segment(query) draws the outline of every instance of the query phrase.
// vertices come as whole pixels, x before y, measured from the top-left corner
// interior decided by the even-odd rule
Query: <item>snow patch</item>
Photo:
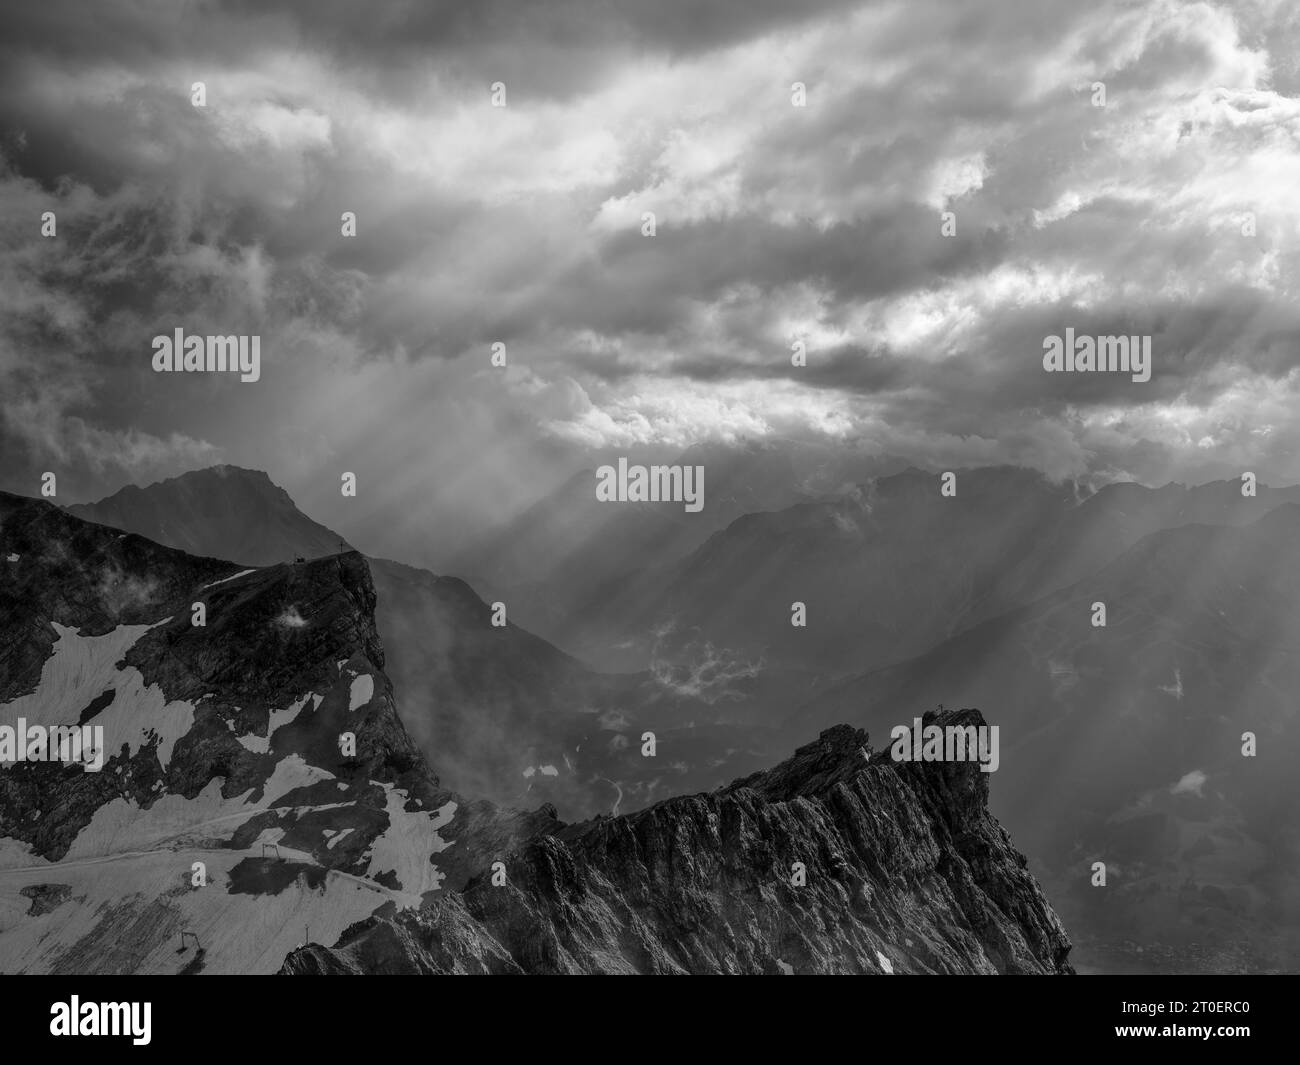
[[[230,823],[230,831],[258,811],[258,807],[245,804],[250,791],[237,798],[225,799],[221,794],[223,779],[214,777],[193,800],[174,794],[161,795],[146,811],[132,799],[119,797],[99,807],[88,824],[78,833],[63,861],[68,862],[125,852],[144,851],[165,842],[177,840],[215,823]],[[201,834],[218,835],[214,830]]]
[[[306,706],[308,700],[315,700],[312,708],[313,712],[319,708],[322,698],[318,693],[307,693],[284,709],[277,708],[270,711],[268,727],[268,737],[280,728],[293,722]]]
[[[272,826],[263,829],[259,834],[257,838],[252,841],[249,849],[255,850],[260,852],[263,844],[278,844],[283,838],[285,834],[284,828],[277,826]]]
[[[57,635],[51,656],[45,661],[36,691],[0,706],[0,724],[15,726],[20,716],[31,725],[75,725],[83,708],[107,690],[114,689],[114,700],[94,717],[92,724],[103,727],[107,758],[116,755],[125,744],[131,756],[157,738],[157,757],[165,770],[176,742],[187,734],[195,721],[193,703],[167,700],[160,687],[144,683],[142,674],[134,667],[116,668],[128,652],[155,624],[122,626],[100,636],[81,636],[78,629],[51,623]]]
[[[253,734],[249,734],[237,737],[238,742],[248,750],[255,754],[266,754],[269,750],[269,737],[259,737]]]
[[[243,577],[256,572],[256,569],[246,569],[230,576],[216,581],[211,582],[202,586],[203,589],[211,588]]]
[[[417,896],[438,888],[444,875],[428,859],[451,845],[438,834],[451,820],[458,805],[453,801],[433,812],[421,811],[407,812],[404,808],[409,796],[402,790],[384,783],[389,828],[372,842],[367,876],[374,878],[386,872],[394,872],[402,889]]]
[[[884,973],[893,975],[894,971],[891,962],[881,951],[877,950],[876,953],[877,960]]]
[[[223,777],[214,777],[193,800],[174,793],[161,795],[146,809],[131,799],[119,797],[99,807],[73,842],[64,861],[140,852],[164,846],[172,847],[185,842],[196,843],[227,837],[251,817],[276,805],[276,800],[295,789],[334,777],[327,771],[305,763],[300,755],[294,754],[280,760],[264,786],[261,799],[250,803],[254,788],[232,798],[222,797]]]
[[[368,674],[362,674],[354,678],[351,683],[349,712],[353,712],[369,703],[374,695],[374,678]]]
[[[280,797],[298,788],[310,786],[322,780],[335,779],[334,774],[306,762],[299,754],[295,753],[277,762],[274,770],[264,789],[264,801],[267,805],[272,804]]]
[[[238,737],[238,742],[253,753],[263,754],[268,753],[271,739],[276,731],[296,719],[309,700],[315,700],[312,710],[319,708],[322,697],[314,693],[307,693],[285,708],[275,708],[270,711],[266,737],[260,737],[254,734],[250,734]],[[233,723],[228,722],[229,727],[233,730]]]
[[[232,868],[248,857],[260,857],[260,851],[188,847],[105,857],[93,861],[48,863],[33,869],[0,871],[0,934],[4,939],[6,972],[42,974],[73,960],[78,972],[130,972],[174,975],[194,953],[178,956],[175,927],[194,931],[203,950],[205,974],[274,974],[308,930],[312,941],[334,943],[347,927],[374,912],[375,908],[391,898],[400,906],[418,906],[419,899],[337,872],[327,873],[323,891],[297,879],[277,895],[232,894],[226,890]],[[82,902],[42,916],[27,916],[31,901],[20,894],[23,887],[53,879],[70,886],[72,896]],[[116,938],[103,936],[104,915],[114,911],[133,934],[126,950]],[[209,882],[205,888],[189,889],[189,871],[194,861],[205,863]]]

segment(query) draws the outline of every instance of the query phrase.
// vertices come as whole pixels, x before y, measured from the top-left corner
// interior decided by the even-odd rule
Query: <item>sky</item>
[[[0,13],[0,488],[36,495],[44,471],[58,474],[59,502],[77,502],[222,461],[266,470],[310,513],[365,548],[419,535],[461,541],[524,507],[578,470],[632,452],[676,453],[691,445],[810,440],[877,452],[936,469],[1010,462],[1059,478],[1198,483],[1251,470],[1267,483],[1300,483],[1297,267],[1300,225],[1300,8],[1284,0],[1235,3],[917,0],[895,3],[654,2],[133,2],[44,0]],[[1065,330],[1152,337],[1152,378],[1043,372],[1043,339]],[[261,336],[261,378],[153,372],[151,339],[174,331]],[[342,472],[358,474],[357,499],[340,497]],[[45,211],[56,213],[56,236],[41,236]],[[492,344],[505,344],[506,367],[491,365]],[[356,213],[356,236],[341,233],[344,211]]]

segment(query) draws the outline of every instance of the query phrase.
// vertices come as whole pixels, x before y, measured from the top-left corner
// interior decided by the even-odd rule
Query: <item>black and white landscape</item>
[[[0,14],[0,973],[203,973],[1268,973],[1300,971],[1300,303],[1300,22],[1285,2],[592,3],[48,3]]]

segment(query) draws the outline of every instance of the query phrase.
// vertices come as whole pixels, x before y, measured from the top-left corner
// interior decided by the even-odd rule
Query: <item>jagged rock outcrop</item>
[[[612,973],[1068,973],[1069,939],[1009,838],[987,811],[988,776],[971,763],[895,764],[885,755],[870,756],[866,733],[842,725],[828,730],[785,763],[710,794],[671,799],[632,815],[552,829],[506,857],[507,883],[494,887],[490,874],[477,875],[462,892],[434,899],[418,912],[376,915],[348,929],[334,948],[309,945],[287,958],[284,973],[443,972]],[[979,712],[965,710],[927,717],[927,723],[981,725]],[[807,882],[794,884],[795,863],[802,863]]]

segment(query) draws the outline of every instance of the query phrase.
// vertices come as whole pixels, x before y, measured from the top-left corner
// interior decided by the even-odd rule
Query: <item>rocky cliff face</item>
[[[0,494],[0,727],[86,725],[103,729],[105,756],[100,772],[40,759],[0,764],[0,970],[11,972],[1063,972],[1068,947],[1063,931],[1006,835],[986,811],[988,779],[969,765],[899,766],[869,755],[864,732],[830,729],[784,764],[711,794],[673,799],[630,816],[563,825],[548,805],[528,814],[462,798],[439,785],[400,719],[374,620],[375,591],[365,559],[354,553],[252,570],[191,555],[76,518],[44,502]],[[206,624],[194,625],[196,603],[203,603]]]
[[[1068,973],[1069,939],[1005,832],[987,812],[988,777],[971,764],[895,764],[885,755],[870,756],[865,732],[838,725],[776,768],[710,794],[672,799],[635,814],[549,829],[504,859],[505,884],[480,873],[458,894],[448,893],[421,910],[375,915],[347,930],[334,948],[308,945],[286,959],[285,973],[446,972],[601,973]],[[976,711],[954,711],[929,720],[943,724],[982,724]]]
[[[104,758],[98,773],[74,764],[23,757],[0,765],[0,972],[274,972],[292,948],[316,935],[331,943],[344,928],[384,904],[419,907],[423,894],[461,886],[494,855],[549,823],[549,810],[526,815],[464,800],[441,787],[399,719],[373,617],[375,592],[365,560],[355,553],[252,570],[162,547],[143,538],[79,520],[44,502],[0,494],[0,728],[14,731],[79,726],[102,730]],[[194,932],[203,953],[177,951],[180,932]],[[195,625],[195,603],[206,611],[205,625]]]
[[[10,496],[0,498],[0,541],[8,559],[0,589],[0,640],[9,651],[3,676],[4,720],[22,713],[28,723],[101,725],[106,733],[106,760],[100,773],[88,773],[55,763],[21,762],[5,772],[0,829],[46,858],[60,858],[108,796],[149,803],[165,790],[191,799],[217,777],[227,797],[262,787],[280,758],[295,754],[328,772],[391,783],[414,771],[423,779],[423,762],[397,717],[373,620],[374,592],[364,561],[355,552],[306,564],[232,573],[231,564],[194,558],[135,536],[80,521],[49,505]],[[346,731],[358,737],[356,755],[345,757],[337,740]],[[193,625],[193,603],[204,604],[205,625]],[[365,688],[366,699],[353,698],[353,690]],[[284,708],[299,705],[292,719]]]

